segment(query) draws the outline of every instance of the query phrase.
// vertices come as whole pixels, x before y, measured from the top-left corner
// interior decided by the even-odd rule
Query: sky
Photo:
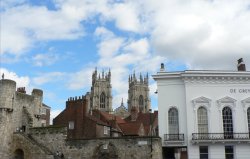
[[[220,70],[236,70],[237,59],[243,58],[248,71],[250,68],[250,0],[140,0],[33,0],[1,0],[0,13],[0,74],[4,73],[6,79],[11,79],[17,81],[17,87],[25,87],[29,94],[33,88],[43,89],[44,95],[44,103],[51,107],[51,119],[64,109],[66,100],[70,97],[85,95],[91,89],[91,74],[97,68],[98,72],[111,70],[112,76],[113,109],[117,108],[123,99],[127,106],[128,76],[135,72],[136,75],[149,73],[150,79],[149,84],[152,109],[157,110],[157,95],[153,93],[157,88],[156,83],[151,76],[159,71],[161,62],[165,64],[166,71],[181,71],[189,69]]]

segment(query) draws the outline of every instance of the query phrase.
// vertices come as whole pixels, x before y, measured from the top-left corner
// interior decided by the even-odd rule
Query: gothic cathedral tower
[[[111,73],[109,69],[109,72],[104,74],[104,70],[101,75],[97,75],[97,70],[96,68],[92,75],[92,82],[90,98],[90,105],[91,109],[97,109],[101,111],[110,112],[112,111],[112,94],[111,77]]]
[[[129,81],[128,99],[128,111],[131,112],[131,108],[134,107],[136,107],[139,112],[143,112],[144,113],[148,112],[151,107],[151,104],[149,95],[148,78],[148,73],[144,79],[140,73],[140,78],[138,82],[135,75],[135,72],[133,75],[129,76],[128,82]]]

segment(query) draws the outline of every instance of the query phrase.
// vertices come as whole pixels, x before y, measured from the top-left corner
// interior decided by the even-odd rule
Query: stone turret
[[[34,104],[33,112],[35,117],[39,119],[41,115],[42,104],[43,98],[43,91],[39,89],[33,89],[32,94],[32,95],[34,98],[33,104]],[[37,126],[40,124],[36,125]]]
[[[14,101],[13,101],[15,97],[16,86],[16,82],[8,79],[4,79],[0,80],[0,109],[9,110],[13,110],[13,106],[14,102],[13,104]]]
[[[145,113],[146,112],[150,109],[151,105],[149,94],[148,79],[148,75],[147,73],[144,77],[140,72],[139,80],[138,81],[134,71],[133,75],[129,75],[128,84],[129,82],[128,99],[128,111],[131,112],[132,106],[136,108],[141,112]]]

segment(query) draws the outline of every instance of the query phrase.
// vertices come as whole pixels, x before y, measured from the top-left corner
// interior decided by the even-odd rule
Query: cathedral
[[[140,73],[140,76],[138,80],[134,72],[133,75],[129,75],[128,82],[128,98],[127,102],[128,106],[128,109],[125,108],[123,102],[122,102],[120,107],[117,107],[120,109],[116,109],[115,113],[119,115],[119,111],[123,111],[123,115],[126,110],[129,114],[130,112],[132,107],[134,107],[140,112],[144,113],[148,112],[151,107],[151,103],[149,95],[149,91],[148,80],[149,82],[148,74],[143,77]],[[90,105],[89,103],[90,108],[88,109],[92,110],[96,109],[105,112],[112,113],[112,92],[111,77],[111,73],[110,69],[107,73],[103,71],[102,72],[98,74],[97,70],[96,68],[92,75],[92,83],[90,95]]]

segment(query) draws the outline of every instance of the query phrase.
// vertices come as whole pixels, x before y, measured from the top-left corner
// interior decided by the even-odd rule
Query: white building
[[[152,77],[157,81],[158,94],[159,128],[159,134],[162,139],[163,150],[165,158],[172,159],[249,159],[250,157],[250,72],[245,70],[245,66],[242,59],[238,59],[238,71],[205,71],[191,70],[179,72],[166,72],[162,63],[161,71]]]

